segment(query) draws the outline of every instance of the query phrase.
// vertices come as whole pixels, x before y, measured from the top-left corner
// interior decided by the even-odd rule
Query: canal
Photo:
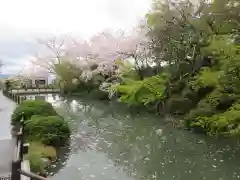
[[[184,130],[175,128],[170,125],[164,124],[162,117],[147,114],[143,112],[138,114],[130,113],[129,109],[125,108],[118,104],[110,102],[85,100],[76,98],[71,98],[63,99],[57,96],[47,95],[46,99],[54,105],[56,109],[68,122],[72,130],[71,141],[69,147],[65,147],[61,152],[59,161],[54,164],[51,170],[50,179],[55,180],[89,180],[93,179],[100,180],[195,180],[235,180],[240,179],[240,151],[238,142],[225,139],[216,139],[210,138]]]

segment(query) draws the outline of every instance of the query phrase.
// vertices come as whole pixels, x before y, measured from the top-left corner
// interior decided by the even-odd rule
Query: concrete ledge
[[[23,160],[21,164],[22,170],[29,172],[30,172],[30,162],[27,160]],[[21,175],[21,180],[31,180],[31,178],[23,175]]]

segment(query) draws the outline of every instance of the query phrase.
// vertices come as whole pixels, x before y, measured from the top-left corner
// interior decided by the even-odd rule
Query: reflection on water
[[[61,170],[51,177],[51,179],[88,180],[92,179],[103,180],[108,180],[112,179],[121,180],[210,180],[233,180],[240,179],[240,162],[238,159],[240,156],[238,142],[231,142],[225,139],[216,140],[195,134],[187,131],[176,129],[168,125],[163,124],[160,117],[149,115],[145,113],[132,115],[118,105],[106,102],[88,101],[73,99],[68,99],[64,100],[58,97],[54,98],[49,94],[46,99],[53,104],[61,115],[65,117],[71,127],[72,131],[70,149],[71,147],[70,155]]]

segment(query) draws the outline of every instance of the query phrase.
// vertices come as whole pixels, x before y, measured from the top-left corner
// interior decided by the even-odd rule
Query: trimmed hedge
[[[70,134],[70,130],[68,124],[62,117],[58,116],[43,116],[35,115],[31,117],[31,119],[26,121],[25,124],[25,130],[27,135],[29,139],[36,141],[39,141],[46,145],[60,146],[65,144],[69,138]]]
[[[22,114],[23,112],[26,119],[30,119],[33,115],[50,116],[56,116],[57,114],[57,113],[51,104],[43,100],[25,100],[18,106],[17,107],[14,111],[12,115],[12,125],[17,125],[20,121],[22,118]]]
[[[68,139],[70,135],[70,130],[68,124],[63,118],[59,116],[51,104],[43,100],[26,100],[17,107],[16,108],[12,115],[12,123],[13,125],[17,125],[20,121],[22,118],[22,114],[24,114],[25,118],[25,134],[27,139],[33,141],[37,141],[42,143],[46,145],[51,145],[57,147],[65,144]]]

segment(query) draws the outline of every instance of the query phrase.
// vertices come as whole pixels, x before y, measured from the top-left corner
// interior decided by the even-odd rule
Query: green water
[[[164,124],[162,119],[157,116],[150,115],[146,113],[131,114],[129,110],[113,103],[95,101],[83,100],[75,98],[62,99],[57,97],[53,98],[49,95],[47,99],[54,105],[59,113],[66,118],[72,130],[71,142],[69,148],[69,152],[61,155],[61,161],[55,165],[55,173],[49,178],[55,180],[89,180],[93,179],[100,180],[195,180],[233,180],[240,179],[240,150],[237,142],[230,142],[230,140],[217,140],[183,130],[174,128],[170,125]]]

